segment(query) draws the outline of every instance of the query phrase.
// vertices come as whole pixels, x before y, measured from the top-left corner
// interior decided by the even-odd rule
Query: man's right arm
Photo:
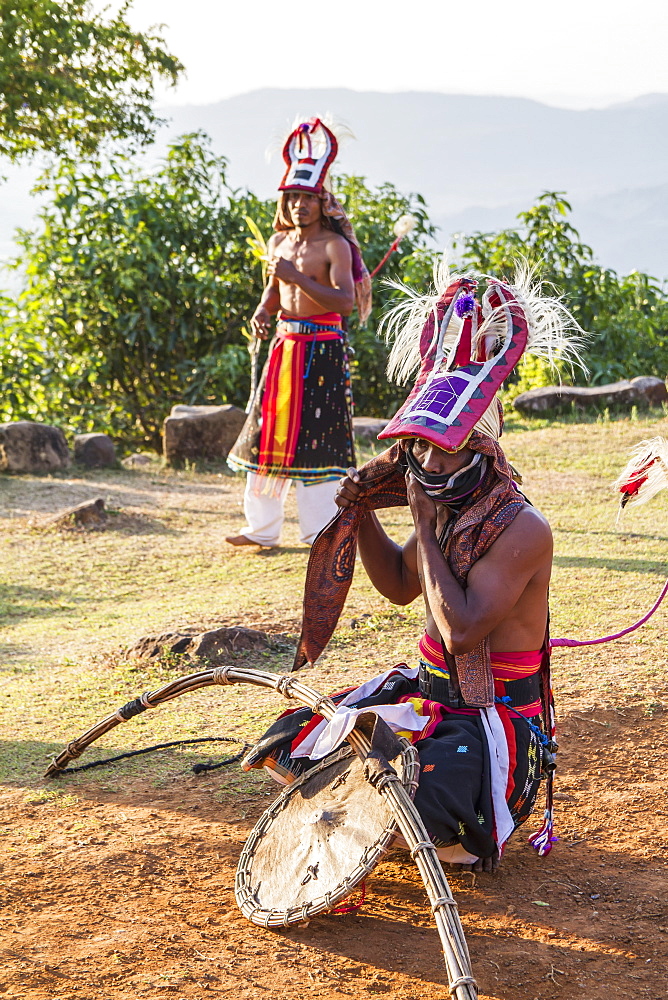
[[[415,600],[422,592],[417,572],[417,544],[414,532],[403,547],[394,542],[386,533],[374,512],[370,510],[361,522],[358,540],[358,546],[363,564],[375,588],[395,605],[406,605]],[[341,480],[335,498],[338,507],[348,507],[357,502],[363,489],[357,470],[350,468],[345,478]]]

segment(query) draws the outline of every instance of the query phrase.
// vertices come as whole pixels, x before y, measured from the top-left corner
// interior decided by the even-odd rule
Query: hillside
[[[595,110],[564,110],[524,99],[409,92],[393,94],[344,90],[257,90],[216,103],[161,109],[170,122],[159,134],[158,152],[173,135],[202,128],[212,136],[216,150],[229,158],[232,186],[247,187],[263,196],[272,196],[281,173],[279,142],[296,115],[330,112],[350,127],[357,138],[342,145],[337,169],[363,174],[373,182],[391,181],[400,189],[424,194],[445,241],[449,233],[511,225],[517,211],[529,206],[543,189],[564,190],[574,205],[574,220],[586,242],[592,244],[601,263],[623,272],[638,269],[668,277],[668,95],[647,95],[632,102]],[[6,252],[6,242],[17,219],[29,222],[31,211],[20,181],[11,181],[12,197],[4,199],[0,215],[0,252]],[[266,149],[276,147],[271,162],[267,162]]]

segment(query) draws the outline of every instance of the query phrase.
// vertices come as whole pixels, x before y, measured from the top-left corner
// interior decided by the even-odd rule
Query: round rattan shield
[[[364,777],[362,763],[349,746],[329,756],[286,789],[264,813],[249,836],[239,860],[235,885],[236,900],[245,917],[263,927],[289,926],[330,910],[351,893],[376,865],[395,837],[397,827],[386,801]],[[414,797],[419,769],[416,750],[402,738],[402,751],[392,764],[408,794]]]

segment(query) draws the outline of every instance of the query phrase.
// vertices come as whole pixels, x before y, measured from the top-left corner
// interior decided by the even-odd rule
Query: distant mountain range
[[[311,90],[266,89],[211,104],[162,108],[161,113],[171,121],[161,130],[156,153],[176,134],[203,128],[212,138],[215,150],[228,158],[231,186],[247,187],[265,198],[274,194],[281,172],[280,144],[295,116],[329,113],[350,127],[357,139],[343,143],[337,163],[338,170],[365,175],[371,183],[392,182],[401,190],[420,192],[426,199],[444,244],[454,232],[496,229],[512,225],[518,211],[528,208],[543,190],[563,190],[574,207],[573,221],[585,242],[593,246],[599,262],[624,273],[637,269],[668,278],[668,94],[647,95],[630,102],[596,110],[564,110],[523,99],[408,92],[392,94],[333,89]],[[0,209],[0,252],[6,252],[9,225],[29,223],[31,213],[21,181],[12,176]],[[268,164],[265,151],[273,142],[276,152]]]

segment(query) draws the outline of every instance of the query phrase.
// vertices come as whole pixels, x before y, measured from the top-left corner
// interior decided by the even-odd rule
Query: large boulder
[[[191,406],[178,404],[172,407],[170,416],[166,418],[163,428],[163,451],[167,464],[177,467],[182,466],[186,461],[209,460],[221,460],[226,458],[237,438],[246,420],[246,415],[242,409],[230,404],[218,406],[201,405]]]
[[[590,387],[552,386],[534,389],[517,396],[513,403],[514,407],[522,413],[528,415],[536,415],[568,409],[574,406],[581,409],[614,406],[622,407],[660,405],[668,400],[668,393],[665,382],[658,377],[646,376],[621,381],[606,385]]]
[[[0,424],[0,471],[19,473],[48,473],[67,468],[70,464],[70,455],[64,434],[60,428],[46,424],[27,421]]]
[[[101,433],[88,433],[74,436],[74,460],[76,464],[89,468],[95,468],[112,467],[116,465],[116,457],[114,443],[108,435]]]

